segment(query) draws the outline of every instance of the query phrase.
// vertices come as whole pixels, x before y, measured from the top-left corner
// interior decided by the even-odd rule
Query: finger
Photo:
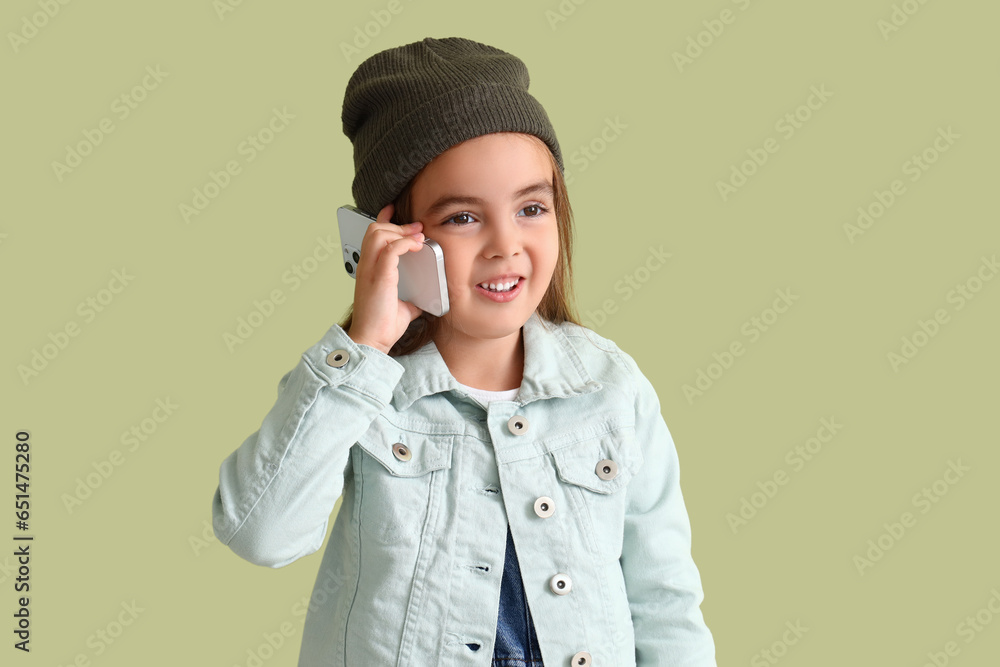
[[[382,223],[389,223],[394,212],[394,204],[390,202],[380,210],[376,217],[376,221]]]
[[[401,301],[409,312],[409,318],[410,322],[411,322],[418,318],[424,311],[417,306],[409,302],[405,301]]]
[[[386,244],[382,249],[379,256],[390,255],[398,257],[407,252],[418,250],[423,246],[423,234],[418,235],[404,236],[400,236],[391,241],[387,240]]]
[[[395,243],[402,239],[417,239],[422,243],[425,237],[422,232],[418,232],[401,233],[395,230],[384,230],[384,234],[380,232],[373,234],[374,239],[373,246],[381,248],[390,243]]]
[[[403,225],[398,225],[391,223],[386,223],[384,226],[377,223],[372,223],[372,234],[389,234],[397,236],[406,236],[422,231],[422,223],[416,222]]]
[[[417,242],[409,237],[401,237],[394,241],[387,241],[381,248],[370,267],[366,267],[365,274],[365,279],[369,281],[382,282],[394,277],[398,280],[399,255],[412,250]],[[362,263],[359,263],[358,270],[361,274]],[[369,268],[371,272],[370,277],[368,273]]]
[[[372,222],[366,232],[362,242],[359,264],[365,262],[365,258],[372,254],[377,258],[388,244],[400,238],[404,238],[407,236],[401,233],[399,227],[390,224],[385,227],[379,227],[380,223]]]
[[[376,222],[385,228],[391,228],[409,230],[406,233],[419,230],[421,225],[419,221],[412,222],[405,225],[398,225],[392,221],[395,210],[394,204],[390,203],[381,209],[376,218]]]

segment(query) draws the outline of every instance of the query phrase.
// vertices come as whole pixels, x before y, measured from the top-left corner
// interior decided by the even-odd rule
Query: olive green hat
[[[343,131],[353,144],[355,169],[352,191],[357,207],[373,216],[395,199],[411,179],[431,160],[454,145],[481,135],[498,132],[518,132],[536,135],[548,145],[560,169],[564,171],[561,153],[553,126],[541,104],[528,92],[529,76],[526,66],[518,57],[491,46],[460,37],[429,38],[376,53],[361,63],[347,84],[342,113]]]

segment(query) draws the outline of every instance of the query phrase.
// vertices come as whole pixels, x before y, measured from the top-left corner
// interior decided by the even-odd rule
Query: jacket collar
[[[560,326],[541,319],[536,310],[522,327],[525,353],[523,377],[516,400],[522,405],[544,398],[558,398],[590,393],[601,388],[601,384],[592,378],[575,349]],[[404,410],[417,400],[425,396],[451,390],[462,396],[466,394],[448,368],[434,342],[430,341],[410,354],[394,358],[404,367],[404,374],[394,390],[392,402],[398,411]]]

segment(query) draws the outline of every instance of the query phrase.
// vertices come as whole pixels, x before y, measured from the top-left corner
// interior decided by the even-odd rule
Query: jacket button
[[[592,663],[591,653],[584,651],[580,651],[572,656],[571,665],[579,667],[591,667]]]
[[[508,428],[513,435],[523,435],[528,429],[528,420],[523,416],[519,415],[515,415],[508,420]]]
[[[393,446],[393,452],[396,458],[402,461],[407,461],[411,459],[411,452],[404,444],[400,443],[395,443]]]
[[[618,466],[613,460],[607,459],[603,460],[599,461],[596,467],[596,473],[602,480],[612,480],[618,475]]]
[[[560,573],[553,576],[550,580],[550,589],[555,593],[559,595],[564,595],[570,592],[572,585],[571,579],[567,574]]]
[[[553,514],[554,510],[554,504],[551,498],[543,496],[536,499],[534,503],[534,510],[537,515],[542,518],[547,518]]]
[[[328,365],[339,368],[347,364],[349,360],[349,352],[344,349],[338,349],[331,352],[326,359]]]

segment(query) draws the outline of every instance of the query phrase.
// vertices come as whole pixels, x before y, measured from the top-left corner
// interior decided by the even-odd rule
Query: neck
[[[522,381],[524,362],[523,335],[520,329],[505,337],[493,339],[485,339],[466,336],[452,330],[446,340],[442,337],[435,337],[435,344],[453,377],[460,383],[474,388],[492,391],[501,391],[519,388]]]

